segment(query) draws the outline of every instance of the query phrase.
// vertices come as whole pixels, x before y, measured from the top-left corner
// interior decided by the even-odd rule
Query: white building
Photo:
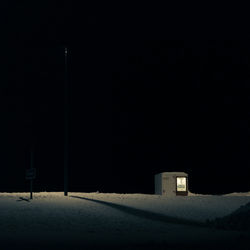
[[[187,196],[188,194],[188,174],[187,174],[183,172],[164,172],[155,175],[155,194],[162,195],[171,196],[175,196],[180,195]]]

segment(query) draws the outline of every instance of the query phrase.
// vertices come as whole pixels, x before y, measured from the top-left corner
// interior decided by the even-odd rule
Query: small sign
[[[26,169],[26,177],[25,175],[26,179],[27,180],[31,180],[35,179],[36,175],[36,169],[34,168],[29,168],[31,169]]]

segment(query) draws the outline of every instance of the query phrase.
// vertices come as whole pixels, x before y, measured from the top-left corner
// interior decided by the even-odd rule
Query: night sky
[[[29,153],[31,142],[35,144],[35,166],[37,170],[37,177],[34,183],[34,191],[63,191],[64,129],[64,45],[69,48],[68,75],[70,90],[70,146],[69,191],[95,192],[154,193],[154,174],[169,171],[183,171],[189,174],[189,188],[191,192],[216,194],[250,191],[249,172],[249,66],[250,41],[243,14],[236,12],[212,12],[201,7],[199,11],[187,11],[187,6],[126,6],[119,3],[111,5],[96,3],[79,6],[73,5],[70,1],[10,2],[2,3],[0,15],[1,27],[1,61],[0,104],[1,124],[0,191],[27,191],[30,185],[25,179],[25,169],[29,167]]]

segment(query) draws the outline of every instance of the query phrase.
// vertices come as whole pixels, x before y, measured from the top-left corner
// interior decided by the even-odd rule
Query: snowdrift
[[[208,225],[213,226],[216,228],[228,230],[229,230],[250,231],[250,203],[245,204],[247,205],[242,206],[238,209],[232,213],[228,215],[221,218],[217,218],[213,220],[208,220],[207,223]]]
[[[221,222],[229,218],[227,222],[223,222],[226,225],[233,220],[233,216],[241,216],[243,221],[249,214],[250,193],[222,195],[202,195],[190,193],[190,196],[174,197],[170,198],[158,195],[138,194],[92,193],[69,193],[68,197],[63,196],[63,192],[43,192],[35,193],[31,202],[28,193],[0,193],[0,241],[3,249],[105,249],[202,249],[214,249],[215,245],[221,249],[242,249],[246,245],[250,246],[249,231],[234,227],[228,227],[224,230],[211,222],[221,218]]]

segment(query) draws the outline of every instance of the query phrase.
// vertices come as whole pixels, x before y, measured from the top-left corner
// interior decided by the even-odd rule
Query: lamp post
[[[68,73],[68,50],[66,46],[64,50],[65,64],[65,75],[64,94],[64,196],[68,196],[68,176],[69,156],[69,92]]]
[[[34,170],[34,145],[31,146],[30,155],[30,169],[33,170]],[[33,199],[33,179],[34,175],[30,180],[30,199]]]

